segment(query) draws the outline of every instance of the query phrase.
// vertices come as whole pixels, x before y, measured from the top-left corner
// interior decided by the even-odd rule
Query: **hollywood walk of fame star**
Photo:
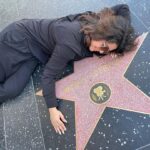
[[[131,52],[126,53],[125,55],[116,59],[112,58],[108,55],[100,59],[95,56],[91,58],[87,58],[83,60],[74,63],[74,73],[56,82],[56,94],[57,98],[62,99],[73,101],[75,102],[76,129],[76,144],[77,142],[76,149],[78,150],[82,150],[84,149],[98,122],[105,108],[108,107],[117,108],[137,112],[147,113],[150,114],[150,101],[148,96],[147,96],[124,77],[124,74],[131,62],[134,57],[140,46],[143,42],[147,35],[148,34],[144,34],[140,38],[139,44],[136,50]],[[104,103],[96,103],[92,101],[90,95],[90,91],[93,86],[99,83],[103,83],[110,87],[111,93],[110,98]]]

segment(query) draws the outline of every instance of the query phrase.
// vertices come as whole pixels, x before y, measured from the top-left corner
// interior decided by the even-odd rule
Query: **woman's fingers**
[[[61,132],[59,128],[56,128],[56,133],[59,133],[61,136]]]
[[[63,134],[64,134],[64,131],[66,131],[66,128],[64,124],[61,120],[59,120],[58,125],[58,127]]]
[[[54,125],[54,128],[57,134],[58,132],[61,136],[61,129],[59,125]],[[62,131],[62,133],[63,133],[63,132]]]
[[[61,133],[63,133],[63,135],[66,130],[66,128],[64,124],[61,120],[59,120],[54,124],[53,125],[54,128],[57,134],[58,132],[61,136]]]
[[[64,134],[65,129],[63,125],[59,123],[61,122],[58,120],[58,121],[52,124],[57,134],[58,133],[61,135],[62,132]]]

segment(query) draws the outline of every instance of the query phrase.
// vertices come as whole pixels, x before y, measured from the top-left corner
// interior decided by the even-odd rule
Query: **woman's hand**
[[[63,122],[66,122],[67,124],[67,122],[62,113],[58,110],[57,109],[56,107],[52,107],[54,108],[49,108],[50,118],[52,124],[57,134],[58,132],[61,136],[61,131],[64,135],[64,131],[66,131],[66,128]]]

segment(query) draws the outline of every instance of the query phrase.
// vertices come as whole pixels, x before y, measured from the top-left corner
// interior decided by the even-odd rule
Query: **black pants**
[[[15,97],[17,96],[22,92],[28,82],[29,82],[31,75],[35,69],[39,62],[33,55],[31,51],[31,49],[29,45],[30,41],[27,37],[27,35],[22,32],[17,28],[15,23],[13,23],[8,26],[1,32],[0,33],[0,104],[8,99],[16,98]],[[36,49],[33,50],[36,51]]]
[[[29,60],[23,64],[22,65],[18,70],[7,79],[4,82],[4,74],[3,69],[4,68],[0,67],[1,70],[0,71],[0,103],[2,103],[8,99],[14,98],[20,94],[22,92],[26,85],[28,83],[32,73],[33,73],[38,63],[38,62],[35,58]]]

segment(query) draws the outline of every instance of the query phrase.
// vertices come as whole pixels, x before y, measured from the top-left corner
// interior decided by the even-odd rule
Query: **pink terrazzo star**
[[[129,52],[125,55],[123,57],[113,58],[109,56],[106,56],[100,59],[96,56],[78,61],[74,63],[74,73],[56,82],[56,94],[57,98],[68,100],[71,100],[75,102],[76,128],[76,139],[77,143],[76,150],[82,150],[84,149],[100,118],[105,108],[108,107],[117,108],[137,112],[147,113],[150,114],[150,100],[148,96],[147,96],[134,85],[123,76],[139,48],[143,42],[147,35],[148,34],[143,34],[139,39],[138,47],[135,51]],[[92,101],[90,97],[90,91],[93,86],[98,83],[104,83],[109,86],[111,90],[111,94],[109,100],[101,104],[97,104]]]

